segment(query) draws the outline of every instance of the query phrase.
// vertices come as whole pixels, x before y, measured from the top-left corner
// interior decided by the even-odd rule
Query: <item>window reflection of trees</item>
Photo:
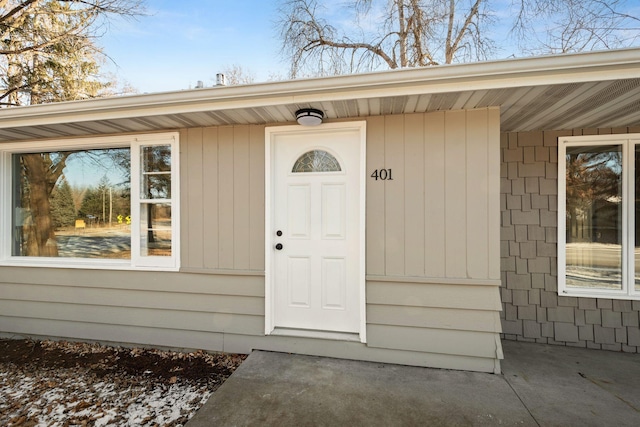
[[[622,154],[620,146],[567,147],[566,156],[566,251],[567,286],[611,288],[621,289],[622,244]]]
[[[142,227],[146,229],[146,242],[143,240],[143,255],[171,256],[171,207],[170,203],[171,195],[171,145],[165,145],[141,146],[142,168],[142,178],[141,199],[148,201],[142,207],[141,213],[146,219]]]
[[[70,249],[63,242],[70,243],[69,230],[76,224],[76,220],[86,221],[90,226],[100,226],[104,228],[112,225],[114,214],[130,215],[130,148],[13,154],[13,171],[15,182],[13,198],[14,214],[14,242],[12,252],[13,256],[33,256],[56,257],[61,256],[84,257],[101,257],[100,249],[88,251],[76,242]],[[91,184],[71,188],[64,174],[69,172],[70,163],[86,166],[92,170],[92,176],[104,173],[104,177],[96,187]],[[102,239],[96,246],[112,246],[103,234],[83,237],[86,239]],[[130,235],[126,240],[124,257],[129,257],[125,250],[130,244]],[[117,177],[116,182],[108,182],[107,173],[112,177]],[[121,244],[116,246],[123,252]]]

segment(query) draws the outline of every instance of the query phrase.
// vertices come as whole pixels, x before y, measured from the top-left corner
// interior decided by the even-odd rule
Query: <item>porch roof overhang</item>
[[[239,124],[268,124],[294,122],[296,109],[311,107],[323,110],[327,119],[359,118],[368,116],[495,107],[501,108],[501,131],[557,130],[587,128],[640,126],[640,48],[606,51],[395,70],[373,73],[189,90],[38,105],[0,110],[0,142],[130,132],[144,132],[191,127]]]

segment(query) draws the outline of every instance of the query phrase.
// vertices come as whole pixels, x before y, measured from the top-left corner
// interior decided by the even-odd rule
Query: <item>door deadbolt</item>
[[[280,236],[284,235],[283,234],[281,230],[277,230],[276,233],[276,235],[280,237]]]
[[[283,249],[283,245],[280,243],[279,243],[275,245],[275,249],[277,250],[281,250]]]

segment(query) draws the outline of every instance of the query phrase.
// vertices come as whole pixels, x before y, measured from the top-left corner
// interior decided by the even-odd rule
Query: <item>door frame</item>
[[[273,217],[274,175],[272,171],[275,158],[273,154],[273,146],[278,135],[315,135],[337,131],[352,130],[358,132],[360,145],[359,152],[360,181],[359,202],[359,257],[358,262],[359,276],[358,280],[360,325],[359,329],[359,342],[366,343],[366,307],[365,260],[366,248],[365,244],[366,218],[366,121],[351,121],[349,122],[328,123],[310,127],[306,127],[299,125],[265,127],[265,335],[275,334],[274,312],[275,308],[275,288],[273,246],[275,237],[273,230]],[[309,337],[332,339],[340,338],[336,333],[317,331],[308,334]],[[305,335],[297,331],[291,335],[300,337]]]

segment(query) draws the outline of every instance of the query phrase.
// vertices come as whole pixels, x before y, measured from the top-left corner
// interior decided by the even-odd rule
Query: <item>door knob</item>
[[[276,231],[276,235],[280,237],[283,234],[281,230],[277,230],[279,231]]]
[[[280,243],[279,243],[275,245],[275,249],[277,250],[281,250],[283,249],[283,245]]]

